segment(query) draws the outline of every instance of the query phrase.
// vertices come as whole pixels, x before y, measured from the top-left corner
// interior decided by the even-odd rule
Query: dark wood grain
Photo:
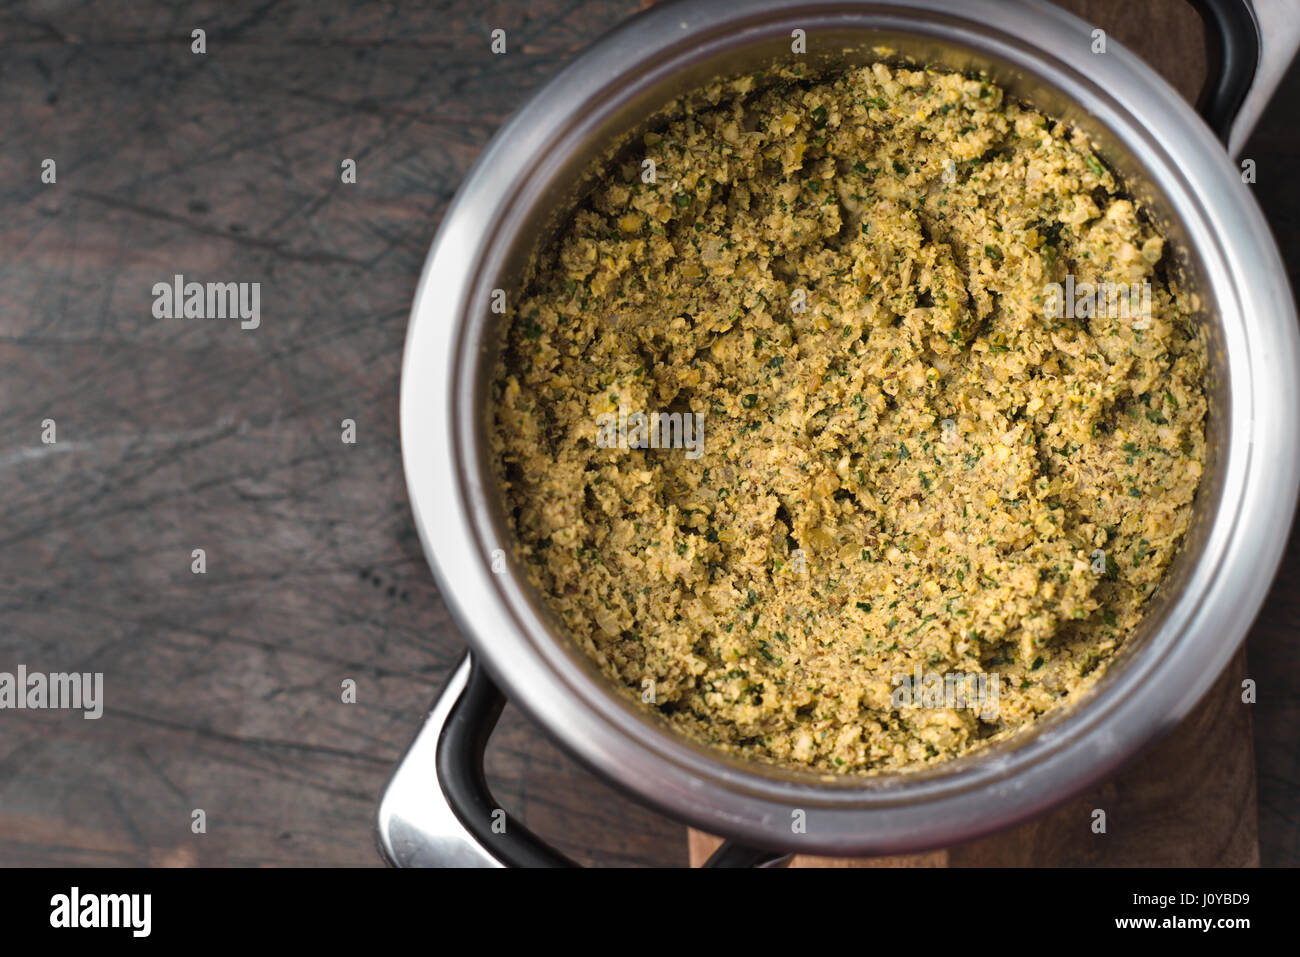
[[[462,646],[424,563],[405,499],[397,434],[397,380],[407,312],[427,246],[456,187],[494,129],[564,58],[638,8],[637,0],[423,5],[266,2],[172,4],[121,1],[98,4],[17,3],[0,7],[0,474],[0,668],[104,671],[107,713],[97,722],[64,713],[0,712],[0,864],[375,864],[370,822],[385,779]],[[561,755],[535,727],[508,710],[488,760],[502,803],[586,864],[680,864],[687,860],[683,828],[637,806]],[[1262,692],[1255,710],[1264,862],[1300,861],[1296,597],[1281,583],[1249,641]],[[195,279],[262,283],[262,326],[152,318],[152,285],[178,272]],[[1294,269],[1300,260],[1291,166],[1298,137],[1275,117],[1257,148],[1262,198]],[[494,26],[508,29],[510,53],[493,57],[486,36]],[[357,184],[341,184],[338,164],[347,156],[358,162]],[[207,30],[207,55],[190,53],[190,30]],[[57,420],[58,444],[40,444],[41,420]],[[40,184],[43,158],[58,161],[58,184]],[[191,809],[207,811],[208,834],[190,833]],[[340,419],[356,419],[358,443],[340,442]],[[190,551],[206,549],[207,575],[190,573]],[[1281,581],[1295,581],[1300,555],[1293,543]],[[358,681],[358,703],[341,703],[340,682]],[[1188,56],[1181,38],[1165,55],[1180,70]]]
[[[572,50],[634,10],[634,4],[547,3],[544,10],[460,3],[418,8],[297,4],[196,5],[190,13],[157,3],[73,6],[53,16],[16,6],[0,15],[2,263],[0,285],[0,454],[6,491],[0,528],[0,668],[105,671],[107,714],[98,722],[64,714],[0,712],[0,863],[376,864],[370,825],[383,783],[463,643],[448,619],[416,541],[402,479],[396,406],[402,339],[419,269],[444,207],[491,132]],[[532,726],[508,714],[490,761],[503,802],[589,863],[674,863],[685,859],[681,828],[633,805],[563,759]],[[177,273],[196,279],[262,283],[262,326],[152,318],[152,285]],[[487,33],[505,26],[512,53],[492,56]],[[207,56],[190,53],[191,27],[207,29]],[[58,184],[40,184],[42,158],[57,159]],[[39,443],[43,418],[57,420],[57,445]],[[191,809],[206,810],[208,834],[190,834]],[[355,186],[339,181],[345,156],[359,164]],[[341,443],[341,419],[357,421],[358,443]],[[207,550],[207,574],[190,573],[194,547]],[[340,702],[345,677],[359,682],[356,705]]]

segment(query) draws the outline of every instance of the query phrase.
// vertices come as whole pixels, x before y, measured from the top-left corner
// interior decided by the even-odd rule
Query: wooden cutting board
[[[854,859],[795,856],[792,867],[1125,866],[1259,866],[1255,775],[1250,705],[1242,703],[1242,682],[1247,676],[1245,652],[1240,652],[1194,711],[1171,734],[1129,763],[1120,773],[1053,812],[1005,832],[967,844],[912,856]],[[701,865],[720,843],[716,837],[691,829],[688,837],[691,866]],[[1107,833],[1099,835],[1092,832],[1093,809],[1106,811]]]

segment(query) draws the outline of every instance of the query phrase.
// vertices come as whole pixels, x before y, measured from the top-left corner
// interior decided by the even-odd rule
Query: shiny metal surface
[[[404,356],[400,423],[408,485],[422,542],[449,606],[472,646],[512,700],[590,767],[653,806],[711,832],[790,851],[860,854],[904,853],[962,842],[1040,813],[1104,776],[1187,714],[1231,658],[1263,600],[1284,546],[1300,480],[1300,338],[1284,268],[1257,205],[1231,160],[1191,108],[1153,70],[1114,43],[1102,57],[1089,52],[1091,25],[1038,0],[928,0],[788,2],[753,0],[743,5],[688,1],[650,9],[597,42],[528,102],[490,143],[444,218],[416,295]],[[588,659],[565,639],[515,566],[494,575],[491,554],[510,545],[485,454],[485,399],[498,330],[488,302],[492,288],[515,289],[522,265],[581,186],[580,175],[593,156],[638,126],[680,91],[719,74],[751,70],[786,52],[795,28],[807,31],[809,64],[860,62],[880,43],[918,61],[958,69],[986,67],[1011,93],[1084,128],[1166,233],[1188,279],[1205,301],[1214,368],[1209,430],[1213,451],[1184,548],[1144,623],[1091,695],[1010,742],[917,774],[831,779],[732,759],[684,740],[616,694]],[[793,811],[803,811],[807,832],[793,833]]]
[[[1238,158],[1251,132],[1259,122],[1268,103],[1300,48],[1300,4],[1293,0],[1248,0],[1259,36],[1261,54],[1254,84],[1240,108],[1231,130],[1228,147],[1229,156]]]
[[[436,752],[438,740],[451,708],[467,684],[471,663],[468,654],[456,668],[437,699],[386,788],[378,810],[376,837],[381,854],[389,865],[401,867],[498,867],[502,866],[463,826],[445,800],[436,776]]]

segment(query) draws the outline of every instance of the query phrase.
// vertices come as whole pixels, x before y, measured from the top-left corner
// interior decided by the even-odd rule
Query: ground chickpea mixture
[[[1021,729],[1090,686],[1140,619],[1187,526],[1204,459],[1206,348],[1193,303],[1167,276],[1162,241],[1076,131],[1009,100],[987,79],[877,65],[820,78],[776,71],[713,85],[679,102],[674,117],[614,160],[555,244],[539,257],[509,325],[494,396],[495,454],[522,564],[578,643],[624,688],[689,736],[746,756],[824,771],[887,771],[941,761]],[[596,420],[619,409],[703,413],[703,454],[693,460],[679,448],[600,448]],[[1150,283],[1150,317],[1052,317],[1044,287],[1069,275],[1075,283]],[[899,675],[925,673],[998,676],[997,711],[898,705]]]

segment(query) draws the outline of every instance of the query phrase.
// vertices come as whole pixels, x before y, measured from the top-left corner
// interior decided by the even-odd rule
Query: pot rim
[[[416,293],[405,349],[401,391],[401,434],[407,481],[417,528],[444,598],[466,637],[508,695],[575,757],[640,799],[706,830],[775,848],[887,855],[955,844],[1024,820],[1066,799],[1105,775],[1186,715],[1227,665],[1262,603],[1286,543],[1300,479],[1300,412],[1300,333],[1284,267],[1259,208],[1217,140],[1185,101],[1142,61],[1119,47],[1089,62],[1088,76],[1047,51],[1087,46],[1091,26],[1060,9],[1034,0],[971,0],[955,12],[940,0],[790,3],[756,0],[736,10],[705,0],[687,0],[647,10],[596,42],[539,91],[496,135],[472,170],[442,222]],[[914,29],[1011,62],[1058,88],[1114,133],[1160,183],[1177,210],[1216,299],[1230,390],[1219,506],[1185,586],[1171,601],[1162,625],[1106,684],[1013,749],[946,762],[932,772],[819,781],[786,777],[687,742],[641,716],[546,630],[514,576],[492,574],[492,551],[503,547],[485,514],[492,478],[478,473],[471,374],[478,346],[470,330],[486,324],[487,298],[511,237],[532,205],[543,202],[548,165],[633,91],[670,77],[711,43],[739,44],[802,25],[810,41],[831,25]],[[790,811],[805,811],[805,833],[792,833]]]

